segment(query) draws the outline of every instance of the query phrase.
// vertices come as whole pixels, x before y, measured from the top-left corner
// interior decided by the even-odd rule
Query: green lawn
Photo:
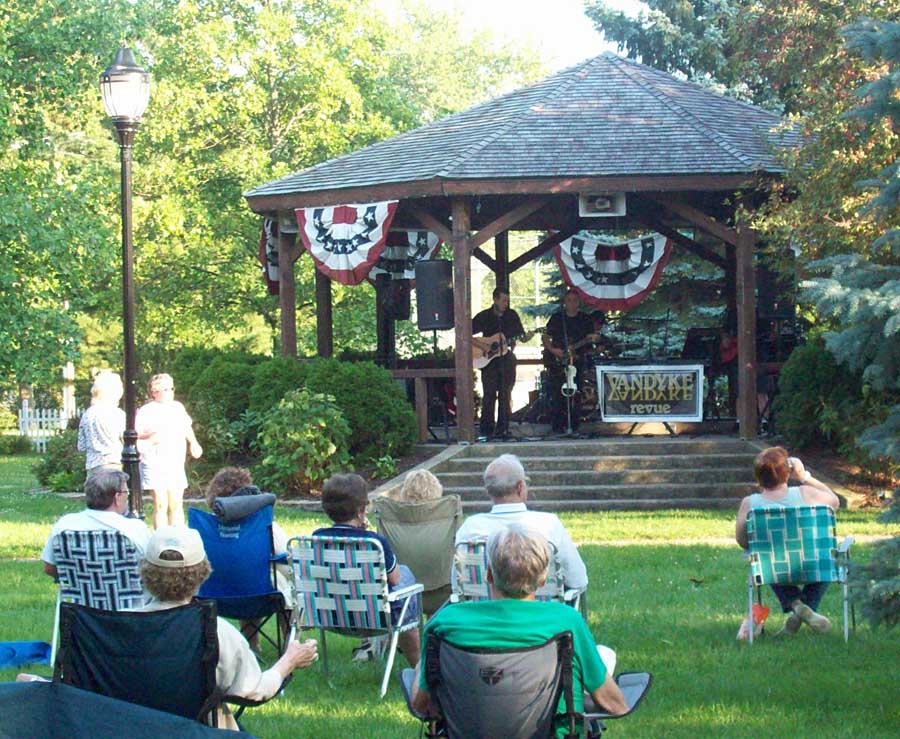
[[[610,724],[610,737],[750,737],[787,735],[798,737],[896,737],[900,732],[900,703],[896,678],[900,647],[900,632],[873,631],[862,624],[847,647],[837,631],[820,637],[803,631],[787,643],[763,638],[752,647],[734,640],[746,599],[746,567],[736,546],[723,541],[734,534],[732,512],[667,512],[567,514],[562,517],[579,543],[590,574],[589,621],[596,638],[618,650],[619,670],[650,670],[655,682],[643,706],[634,716]],[[284,696],[246,714],[245,728],[259,737],[418,737],[418,725],[407,715],[395,682],[383,702],[378,700],[379,665],[349,663],[351,640],[329,636],[333,688],[324,683],[318,666],[297,675]],[[50,639],[54,590],[36,560],[52,523],[63,511],[79,509],[80,503],[48,495],[21,492],[35,486],[21,458],[0,458],[0,593],[6,614],[0,625],[0,640]],[[866,513],[840,513],[838,534],[862,536],[896,533]],[[289,533],[309,532],[323,518],[277,508],[277,518]],[[826,596],[822,610],[839,626],[839,601],[836,588]],[[865,559],[872,544],[854,545],[854,559]],[[780,626],[781,617],[773,612],[773,630]],[[0,671],[0,679],[11,679],[14,671]],[[767,592],[766,603],[774,608],[775,598]],[[48,666],[35,669],[47,675]]]

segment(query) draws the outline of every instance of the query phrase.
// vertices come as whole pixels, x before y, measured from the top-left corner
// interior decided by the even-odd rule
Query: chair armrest
[[[287,552],[276,555],[272,555],[270,558],[270,562],[274,564],[288,564],[289,563]]]
[[[410,714],[421,721],[426,721],[430,716],[420,713],[413,709],[412,704],[413,681],[415,680],[415,670],[412,668],[405,668],[400,671],[399,680],[400,684],[407,708]]]
[[[652,682],[652,674],[647,672],[628,672],[619,674],[615,679],[616,684],[618,685],[624,696],[629,709],[626,713],[618,715],[610,714],[595,704],[589,693],[584,694],[585,719],[608,719],[621,718],[631,714],[635,711],[648,691]]]
[[[222,697],[221,702],[235,705],[247,708],[257,707],[266,703],[273,698],[281,694],[285,687],[290,683],[293,678],[293,672],[283,680],[277,692],[270,698],[260,700],[256,700],[234,695],[226,695]]]
[[[415,583],[415,584],[408,586],[389,592],[388,597],[388,601],[391,602],[398,600],[407,598],[415,594],[424,592],[424,586],[419,583]]]
[[[838,549],[838,554],[845,554],[849,553],[849,549],[855,540],[852,536],[847,536],[840,545]]]

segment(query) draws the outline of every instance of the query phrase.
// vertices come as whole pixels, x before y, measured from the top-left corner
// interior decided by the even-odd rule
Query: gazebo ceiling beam
[[[492,272],[497,273],[497,261],[485,252],[480,247],[476,247],[472,252],[472,255],[489,268]]]
[[[515,271],[541,256],[566,239],[576,234],[581,229],[580,226],[571,226],[548,237],[542,241],[536,246],[522,254],[510,262],[508,269],[509,274]]]
[[[668,226],[658,219],[647,216],[642,216],[641,220],[650,228],[672,240],[675,244],[717,266],[724,270],[726,269],[726,260],[716,252],[704,246],[689,238],[672,227]]]
[[[548,198],[530,198],[483,227],[469,239],[473,247],[477,247],[512,227],[533,213],[541,209],[550,202]]]
[[[650,195],[652,200],[673,213],[681,217],[715,237],[729,244],[734,245],[738,244],[738,236],[737,231],[723,224],[682,200],[664,195]]]
[[[430,230],[438,236],[442,242],[449,244],[452,242],[452,231],[434,215],[422,208],[407,201],[407,209],[424,227]]]

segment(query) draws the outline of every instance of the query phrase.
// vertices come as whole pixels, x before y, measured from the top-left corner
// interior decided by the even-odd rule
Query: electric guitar
[[[560,367],[570,365],[575,362],[577,352],[584,347],[593,344],[601,344],[605,341],[602,335],[597,343],[587,337],[571,343],[563,357],[557,357],[548,350],[544,350],[542,355],[545,366],[549,369],[553,367]]]
[[[478,341],[484,344],[484,349],[473,342],[473,369],[483,369],[498,357],[502,357],[514,349],[517,340],[527,341],[543,329],[536,329],[522,334],[506,337],[500,333],[487,337],[479,338]]]

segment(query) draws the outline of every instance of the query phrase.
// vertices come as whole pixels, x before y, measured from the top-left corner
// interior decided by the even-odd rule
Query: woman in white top
[[[92,397],[91,405],[81,416],[78,432],[77,448],[86,454],[85,466],[88,479],[101,469],[122,470],[121,460],[123,443],[122,438],[125,429],[126,419],[124,411],[118,407],[123,393],[123,385],[119,375],[109,370],[102,370],[95,376],[91,391]]]
[[[158,528],[165,525],[185,525],[182,501],[187,482],[184,465],[187,449],[195,460],[202,455],[202,448],[195,437],[192,427],[192,420],[181,403],[174,399],[174,385],[172,377],[167,374],[157,374],[150,379],[149,388],[152,400],[138,410],[135,422],[141,459],[142,488],[151,492],[154,508],[154,527]]]
[[[754,473],[761,491],[744,498],[737,514],[735,534],[737,543],[746,550],[748,546],[746,524],[749,511],[756,508],[779,507],[793,507],[807,505],[827,505],[837,510],[840,504],[839,499],[826,484],[814,478],[799,458],[789,457],[787,451],[780,446],[763,450],[754,461]],[[804,622],[814,631],[822,634],[830,628],[830,620],[815,611],[828,586],[828,582],[816,582],[799,585],[770,585],[788,618],[778,635],[795,634]],[[792,475],[800,484],[789,486],[789,481]]]

